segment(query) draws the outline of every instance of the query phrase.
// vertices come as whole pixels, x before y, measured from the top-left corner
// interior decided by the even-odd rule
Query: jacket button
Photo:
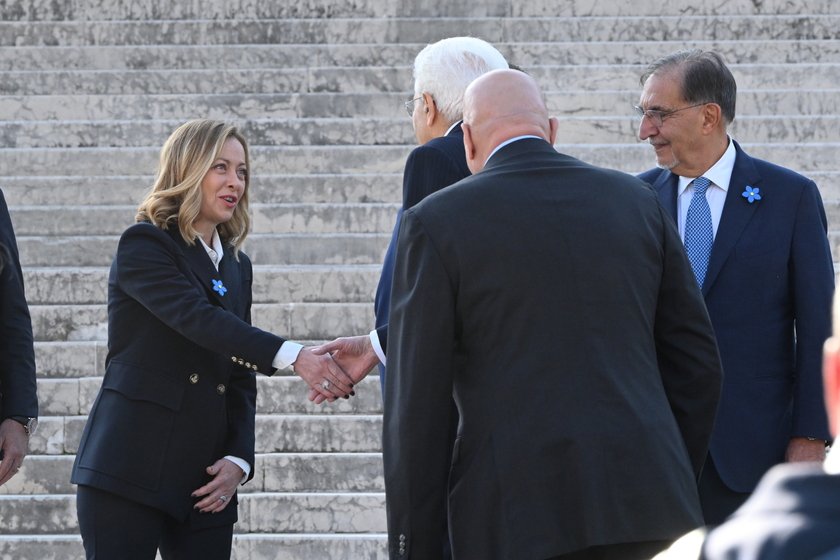
[[[225,393],[226,389],[225,385],[224,384],[220,384],[217,386],[217,390],[218,394],[222,395]]]
[[[232,360],[233,362],[237,362],[237,357],[233,356],[232,355]]]
[[[403,543],[406,541],[406,536],[403,534],[401,534],[399,538],[400,542]],[[403,544],[402,546],[404,546]]]
[[[245,363],[243,359],[239,359],[238,362],[239,365],[244,365],[244,363]]]
[[[255,371],[259,370],[258,369],[258,366],[256,365],[252,365],[252,369]]]
[[[251,364],[249,362],[245,362],[245,367],[247,368],[251,368]]]
[[[191,376],[190,374],[189,380],[192,384],[196,384],[199,380],[199,375],[197,374],[192,374]]]

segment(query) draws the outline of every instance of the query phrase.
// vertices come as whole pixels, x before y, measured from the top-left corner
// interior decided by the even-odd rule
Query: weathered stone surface
[[[322,494],[288,493],[264,493],[262,494],[243,494],[240,498],[240,520],[236,528],[238,532],[261,533],[365,533],[386,531],[385,512],[385,493],[326,493]]]
[[[98,375],[102,375],[103,371],[102,367],[107,345],[102,341],[46,342],[35,342],[36,371],[39,378],[75,378]]]
[[[257,467],[262,473],[262,484],[258,485],[252,481],[239,489],[242,493],[272,492],[384,492],[384,479],[381,453],[334,453],[290,454],[284,453],[257,456]]]
[[[373,415],[382,414],[382,399],[380,382],[377,369],[374,370],[354,387],[356,395],[348,400],[339,399],[331,403],[316,405],[307,400],[308,389],[297,376],[276,376],[271,377],[257,376],[258,393],[257,398],[257,410],[258,414],[327,415]]]
[[[355,452],[372,453],[381,451],[381,431],[382,419],[381,415],[364,416],[360,415],[257,415],[256,440],[257,453],[320,452]],[[308,392],[303,381],[299,381],[302,387],[301,397],[305,398]]]
[[[0,488],[0,494],[17,495],[62,494],[75,494],[75,485],[70,484],[70,476],[75,456],[49,455],[39,455],[31,454],[25,458],[18,474]],[[0,558],[4,558],[1,553]]]
[[[356,535],[346,534],[314,534],[307,535],[285,534],[235,534],[232,560],[290,560],[313,559],[348,559],[387,560],[387,535],[373,533]]]

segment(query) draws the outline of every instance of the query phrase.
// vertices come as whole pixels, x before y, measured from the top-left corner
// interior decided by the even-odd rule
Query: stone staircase
[[[245,244],[255,266],[254,324],[295,340],[315,342],[368,331],[373,322],[372,299],[401,194],[401,171],[415,138],[401,104],[411,97],[411,63],[424,44],[450,36],[470,34],[490,41],[540,82],[552,113],[562,117],[557,149],[596,164],[638,173],[652,166],[652,150],[636,139],[632,106],[639,100],[638,74],[648,61],[676,50],[693,47],[721,51],[739,82],[738,116],[730,133],[752,154],[796,169],[815,179],[821,188],[832,228],[840,228],[840,7],[834,0],[706,0],[658,5],[643,2],[575,0],[490,0],[472,5],[436,0],[418,3],[405,0],[304,0],[293,2],[120,0],[90,1],[5,0],[0,7],[0,185],[10,205],[19,243],[36,342],[42,422],[20,474],[0,490],[0,559],[73,559],[83,557],[69,472],[86,417],[101,382],[106,352],[106,280],[118,236],[128,225],[155,172],[159,147],[174,128],[190,118],[208,117],[238,122],[252,146],[254,231]],[[296,376],[259,377],[256,478],[243,488],[233,551],[235,559],[385,559],[384,490],[380,452],[381,404],[377,377],[366,378],[351,401],[316,407],[305,401],[306,389]],[[840,231],[830,234],[837,256]]]

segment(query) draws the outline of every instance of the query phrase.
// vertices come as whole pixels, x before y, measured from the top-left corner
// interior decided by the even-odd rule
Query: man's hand
[[[228,459],[223,458],[217,461],[211,466],[206,469],[207,473],[214,476],[213,480],[193,493],[193,497],[206,496],[193,507],[204,513],[217,513],[226,508],[233,498],[244,473],[240,467]]]
[[[786,462],[820,462],[824,461],[826,456],[825,447],[825,442],[821,440],[810,440],[804,437],[795,437],[790,440],[785,457]]]
[[[309,384],[311,390],[309,400],[315,400],[319,404],[325,400],[333,401],[341,397],[347,398],[355,394],[352,389],[354,382],[336,363],[329,354],[315,355],[309,348],[302,348],[293,366],[296,373]]]
[[[363,379],[380,361],[373,348],[368,335],[352,337],[342,337],[322,346],[311,348],[313,354],[318,355],[330,354],[334,360],[351,379],[354,385]],[[320,397],[313,391],[310,395],[310,400],[319,405],[324,399]]]
[[[23,425],[12,419],[6,419],[0,426],[0,451],[3,457],[0,461],[0,487],[4,484],[17,473],[28,450],[28,440],[29,438]]]

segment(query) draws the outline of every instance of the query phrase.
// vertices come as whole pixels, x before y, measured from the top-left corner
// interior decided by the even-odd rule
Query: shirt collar
[[[503,142],[496,147],[490,154],[485,162],[485,166],[495,153],[505,146],[514,142],[522,139],[533,138],[543,140],[539,136],[531,135],[524,135],[522,136],[515,137]]]
[[[727,192],[734,167],[736,156],[735,144],[727,134],[728,146],[726,150],[719,160],[709,169],[702,176],[708,179],[713,184]],[[679,176],[677,196],[682,195],[695,178],[691,177],[685,177]]]
[[[451,125],[444,135],[444,136],[448,136],[456,127],[462,123],[462,120],[457,121]]]
[[[211,249],[217,254],[217,260],[214,264],[217,271],[219,270],[219,263],[223,255],[223,247],[217,229],[214,228],[211,241],[212,249],[206,243],[200,235],[198,238],[208,255],[213,260],[210,254]]]

